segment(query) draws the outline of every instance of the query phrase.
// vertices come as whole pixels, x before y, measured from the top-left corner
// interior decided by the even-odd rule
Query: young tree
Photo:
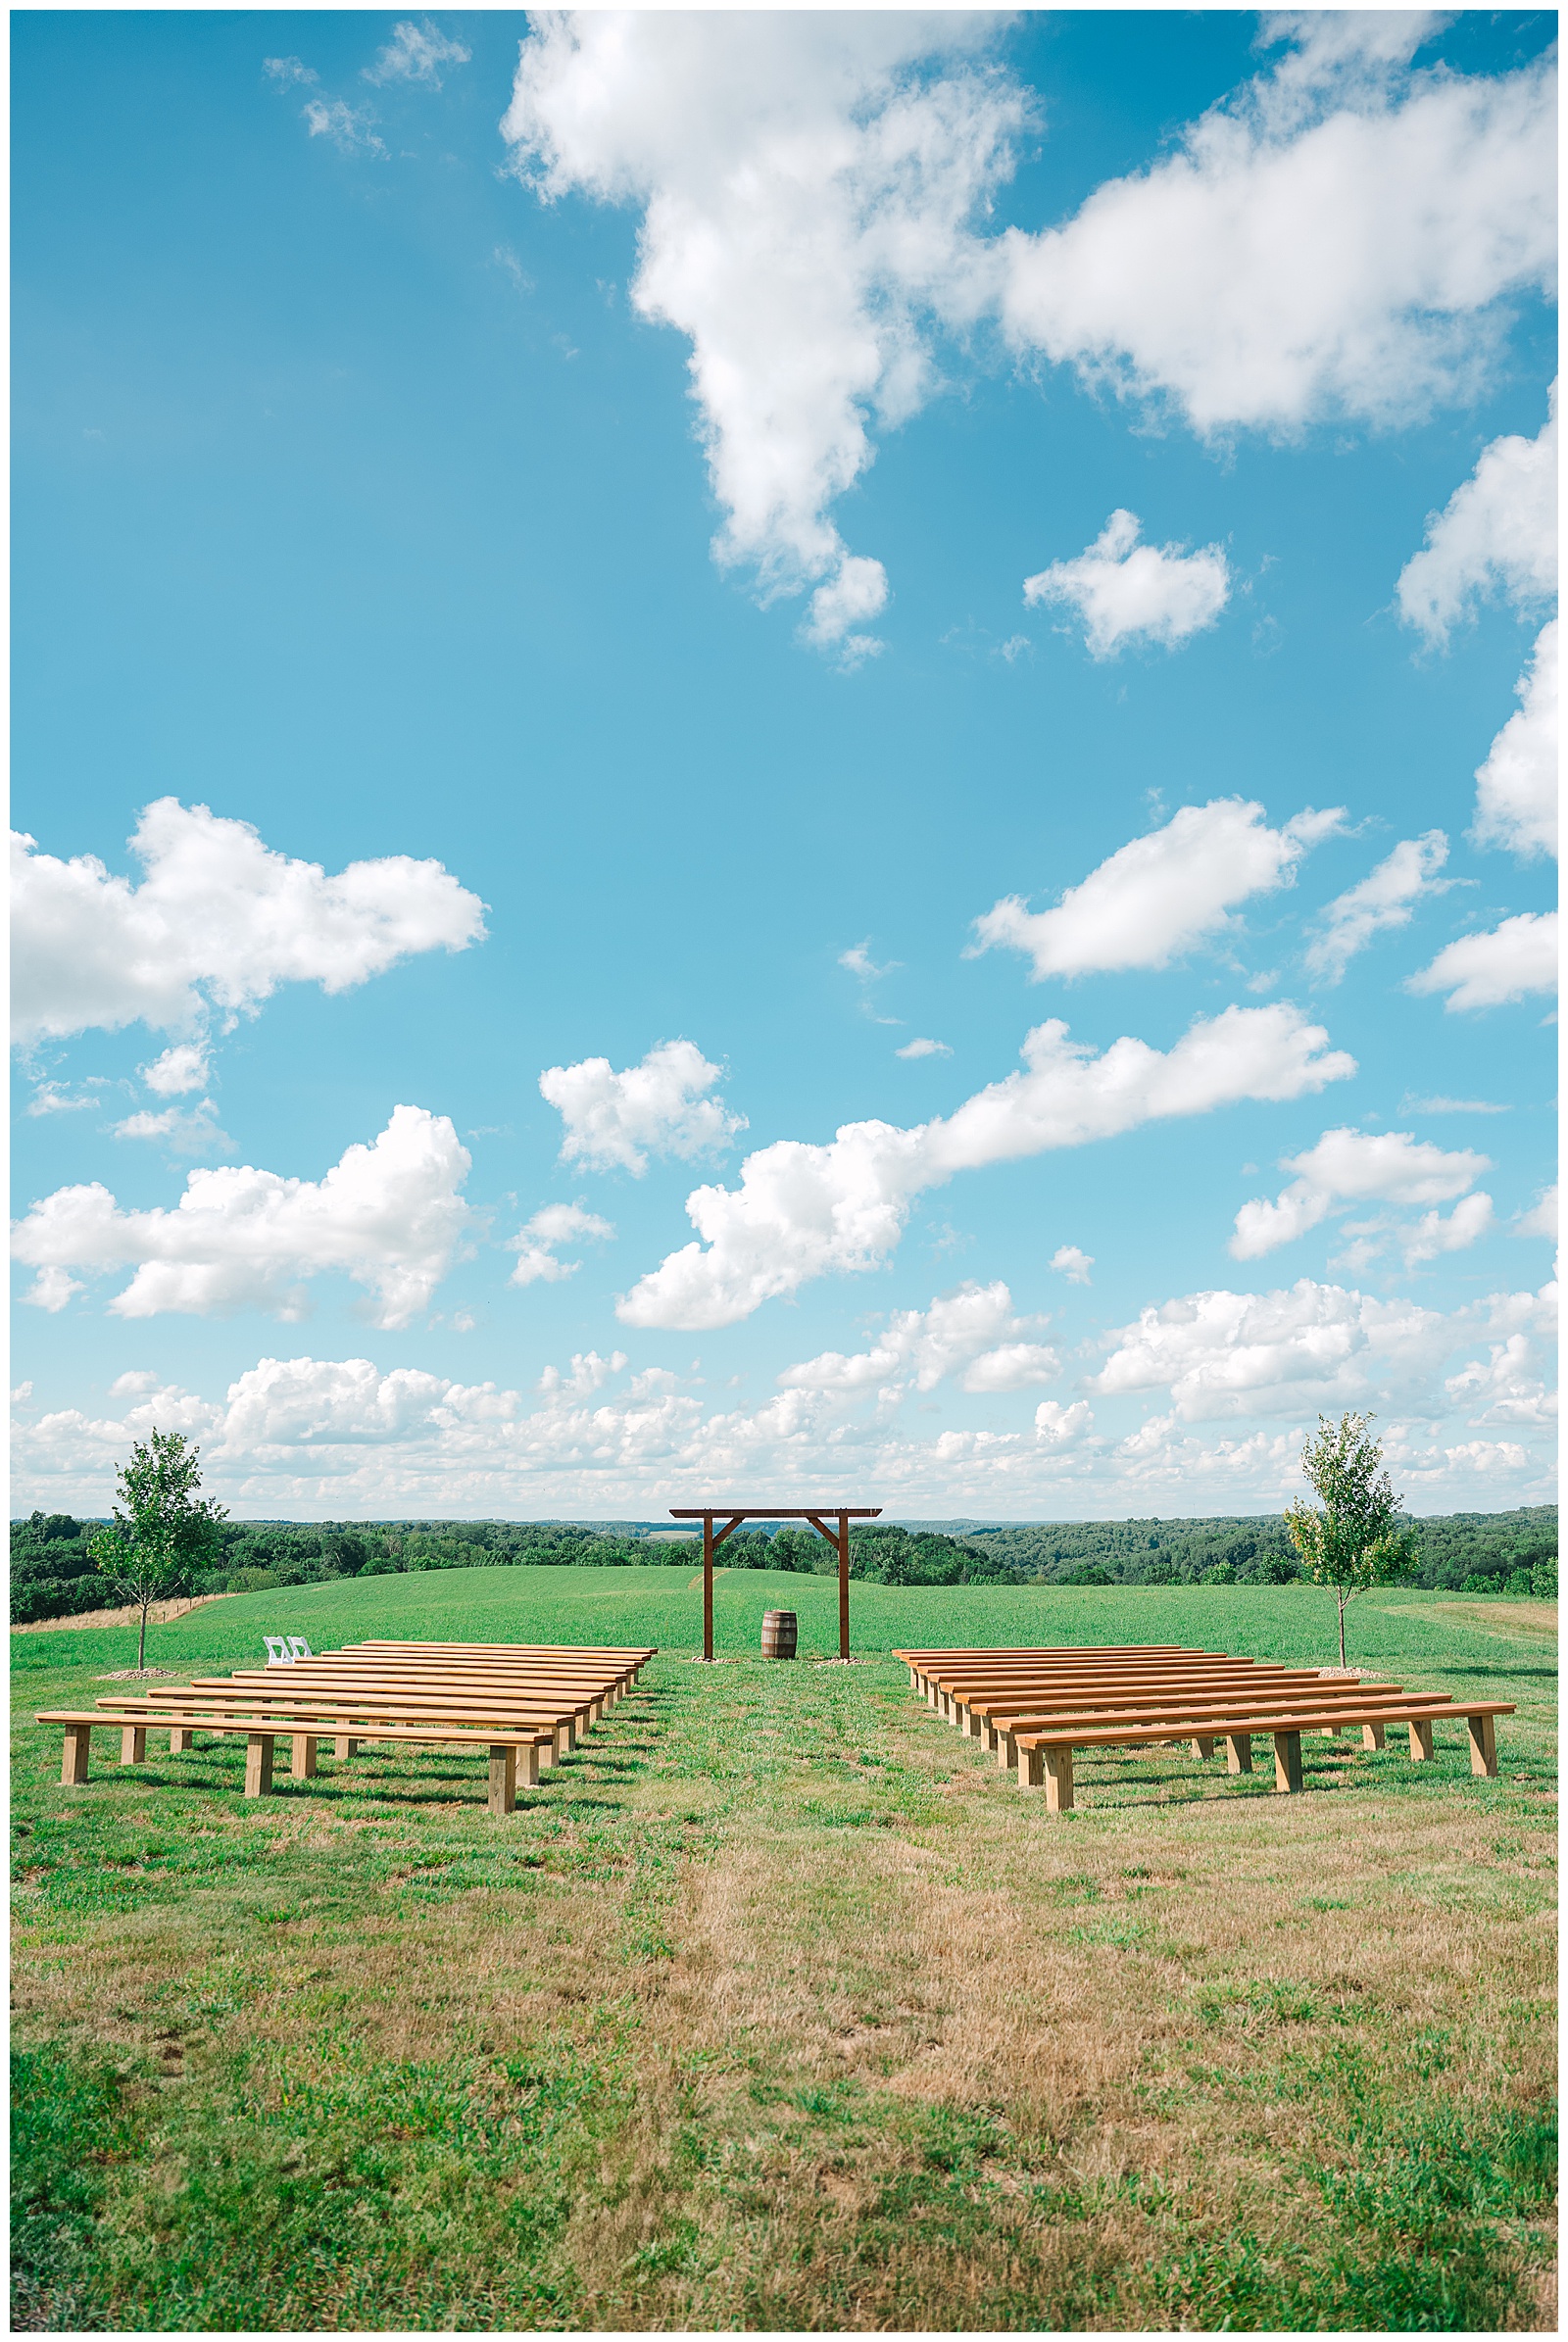
[[[151,1603],[182,1591],[194,1570],[216,1553],[218,1525],[227,1516],[224,1508],[212,1499],[199,1497],[198,1450],[179,1434],[152,1431],[148,1442],[133,1444],[129,1460],[117,1473],[119,1498],[111,1525],[97,1532],[89,1543],[96,1569],[117,1601],[139,1606],[138,1672],[144,1668],[147,1616]]]
[[[1346,1667],[1345,1610],[1350,1599],[1371,1587],[1407,1578],[1416,1566],[1420,1552],[1414,1529],[1400,1517],[1402,1498],[1396,1494],[1384,1466],[1381,1444],[1370,1432],[1371,1417],[1346,1412],[1336,1425],[1320,1415],[1318,1433],[1307,1440],[1301,1459],[1302,1473],[1322,1505],[1321,1511],[1298,1499],[1286,1509],[1287,1527],[1309,1581],[1333,1588],[1338,1601],[1340,1665]]]

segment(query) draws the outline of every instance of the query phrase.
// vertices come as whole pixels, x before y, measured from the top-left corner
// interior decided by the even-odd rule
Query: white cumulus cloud
[[[1494,77],[1409,71],[1409,57],[1437,21],[1421,14],[1345,13],[1275,18],[1274,28],[1294,44],[1282,62],[1188,127],[1172,154],[1097,189],[1063,227],[1004,235],[1004,320],[1019,351],[1037,351],[1128,397],[1163,397],[1201,434],[1241,426],[1284,433],[1336,415],[1388,422],[1417,417],[1437,400],[1469,396],[1497,336],[1499,306],[1509,294],[1551,284],[1555,237],[1555,75],[1549,60]]]
[[[552,1366],[545,1368],[539,1380],[538,1389],[550,1398],[560,1400],[577,1399],[593,1394],[623,1370],[628,1362],[625,1352],[615,1349],[607,1359],[594,1350],[573,1354],[568,1369],[564,1371]]]
[[[1222,548],[1212,544],[1189,555],[1181,545],[1152,546],[1139,543],[1141,524],[1131,511],[1115,510],[1099,538],[1081,555],[1055,563],[1023,581],[1025,605],[1064,605],[1076,610],[1083,622],[1087,646],[1095,659],[1109,658],[1125,644],[1149,641],[1173,649],[1217,621],[1230,594],[1230,573]]]
[[[1425,546],[1405,565],[1396,584],[1401,617],[1436,643],[1446,643],[1452,627],[1484,597],[1498,593],[1519,609],[1551,599],[1557,582],[1557,415],[1556,384],[1552,385],[1548,420],[1535,441],[1513,433],[1492,441],[1443,512],[1429,518]]]
[[[935,1056],[947,1056],[953,1053],[950,1046],[930,1038],[918,1037],[895,1050],[895,1055],[901,1059],[913,1060]]]
[[[1002,1345],[977,1357],[964,1372],[961,1388],[972,1393],[1007,1392],[1032,1388],[1054,1380],[1060,1371],[1059,1355],[1047,1344],[1014,1342]]]
[[[165,1049],[153,1063],[138,1069],[148,1089],[159,1097],[174,1097],[205,1089],[210,1076],[210,1051],[208,1043],[202,1042],[173,1045]]]
[[[1503,921],[1496,929],[1462,937],[1442,951],[1428,967],[1407,979],[1407,989],[1418,994],[1447,992],[1446,1007],[1450,1013],[1482,1009],[1519,1000],[1531,995],[1555,993],[1557,982],[1558,914],[1522,913]]]
[[[1414,1226],[1398,1233],[1398,1242],[1406,1266],[1415,1266],[1469,1247],[1494,1226],[1494,1214],[1491,1196],[1483,1192],[1463,1197],[1446,1217],[1436,1210],[1428,1211]]]
[[[860,628],[880,611],[888,589],[880,562],[846,549],[828,509],[873,460],[870,424],[895,425],[916,411],[937,385],[932,325],[967,325],[986,301],[986,247],[974,232],[1028,106],[1006,77],[962,59],[995,36],[990,23],[950,16],[781,13],[693,15],[606,11],[535,15],[503,128],[521,173],[547,198],[574,192],[638,207],[643,217],[632,299],[643,316],[674,326],[691,342],[690,376],[714,493],[726,517],[713,547],[720,561],[754,569],[764,595],[815,587],[805,631],[811,642],[862,656],[877,646]]]
[[[1364,879],[1332,902],[1321,914],[1320,931],[1307,947],[1306,963],[1311,974],[1320,981],[1337,984],[1352,956],[1366,947],[1376,933],[1408,925],[1418,902],[1443,888],[1436,876],[1447,859],[1447,837],[1440,830],[1432,830],[1415,839],[1400,841],[1390,854]]]
[[[837,651],[842,662],[854,666],[884,648],[876,637],[857,630],[880,614],[889,600],[888,578],[881,562],[871,558],[845,554],[835,571],[812,594],[802,629],[805,640],[817,649]]]
[[[560,1245],[581,1241],[607,1242],[615,1238],[614,1226],[576,1203],[547,1205],[533,1215],[511,1244],[519,1256],[509,1282],[521,1287],[537,1282],[559,1282],[573,1274],[581,1264],[579,1260],[563,1261],[557,1252]]]
[[[974,952],[993,948],[1014,948],[1033,958],[1035,979],[1139,967],[1160,967],[1185,951],[1236,927],[1234,905],[1292,884],[1303,853],[1343,823],[1343,807],[1320,813],[1308,808],[1276,830],[1268,827],[1263,805],[1232,797],[1182,808],[1165,825],[1120,848],[1050,910],[1032,912],[1021,896],[1003,899],[975,922]]]
[[[146,806],[129,844],[145,874],[140,885],[113,874],[92,854],[59,860],[17,832],[12,839],[13,1035],[22,1044],[142,1021],[155,1029],[189,1032],[211,1008],[250,1013],[284,982],[316,981],[331,994],[359,985],[411,954],[437,949],[458,951],[484,937],[483,904],[438,862],[394,855],[351,864],[335,875],[268,849],[252,825],[167,798]]]
[[[1469,1150],[1448,1151],[1400,1132],[1366,1134],[1351,1127],[1327,1131],[1310,1150],[1284,1160],[1281,1167],[1297,1175],[1275,1200],[1252,1199],[1239,1210],[1229,1251],[1239,1259],[1256,1258],[1315,1228],[1339,1205],[1361,1201],[1381,1201],[1411,1206],[1449,1202],[1466,1194],[1492,1165],[1486,1156]]]
[[[622,1168],[640,1177],[653,1154],[690,1158],[724,1147],[747,1123],[709,1095],[723,1076],[723,1067],[708,1062],[694,1044],[681,1040],[656,1045],[640,1063],[617,1073],[603,1056],[544,1070],[539,1079],[540,1094],[561,1113],[565,1126],[561,1158],[600,1170]]]
[[[1542,1193],[1535,1204],[1519,1217],[1516,1223],[1516,1231],[1520,1236],[1539,1237],[1555,1243],[1558,1233],[1558,1186],[1554,1184]]]
[[[1106,1397],[1160,1388],[1168,1391],[1176,1418],[1186,1423],[1250,1415],[1308,1415],[1361,1403],[1386,1376],[1398,1386],[1422,1385],[1453,1340],[1449,1321],[1405,1299],[1384,1301],[1350,1290],[1302,1279],[1289,1290],[1256,1294],[1220,1291],[1200,1292],[1143,1311],[1137,1322],[1107,1336],[1111,1355],[1090,1387]]]
[[[471,1163],[449,1119],[401,1104],[372,1145],[353,1145],[318,1183],[244,1166],[192,1170],[174,1209],[123,1210],[101,1183],[64,1188],[36,1202],[13,1231],[14,1256],[40,1271],[38,1297],[62,1291],[60,1280],[75,1270],[94,1276],[133,1266],[135,1274],[108,1305],[114,1314],[136,1319],[167,1311],[213,1316],[251,1306],[295,1319],[307,1308],[304,1282],[326,1272],[343,1272],[375,1295],[375,1321],[388,1329],[407,1326],[429,1302],[463,1237],[467,1212],[460,1192]]]
[[[963,1389],[972,1391],[1010,1391],[1054,1377],[1059,1370],[1059,1358],[1046,1345],[1003,1339],[1032,1331],[1034,1321],[1015,1316],[1009,1287],[1000,1281],[983,1288],[970,1282],[931,1302],[929,1309],[896,1312],[868,1350],[848,1354],[830,1351],[788,1367],[777,1377],[780,1388],[849,1394],[908,1381],[921,1393],[935,1389],[944,1379],[961,1371]]]
[[[1055,1251],[1049,1265],[1054,1271],[1062,1275],[1070,1283],[1088,1287],[1092,1282],[1090,1272],[1094,1264],[1094,1256],[1089,1255],[1079,1247],[1064,1244]]]
[[[1548,1429],[1558,1412],[1556,1392],[1548,1391],[1537,1368],[1534,1350],[1526,1335],[1519,1333],[1491,1347],[1486,1361],[1475,1360],[1446,1382],[1446,1391],[1454,1405],[1473,1410],[1468,1419],[1472,1426],[1516,1422]]]
[[[1081,1400],[1065,1405],[1055,1400],[1046,1400],[1038,1406],[1034,1419],[1037,1437],[1051,1446],[1065,1447],[1082,1440],[1093,1428],[1095,1419],[1089,1404]]]
[[[1024,1068],[975,1094],[950,1117],[907,1129],[878,1121],[844,1125],[827,1146],[779,1141],[745,1158],[738,1188],[701,1187],[687,1198],[687,1211],[702,1240],[671,1253],[616,1305],[628,1324],[698,1331],[728,1325],[816,1275],[862,1271],[878,1265],[898,1244],[912,1198],[960,1171],[1114,1136],[1152,1120],[1203,1112],[1243,1098],[1282,1099],[1307,1095],[1355,1071],[1352,1058],[1327,1048],[1328,1035],[1283,1003],[1197,1020],[1167,1053],[1126,1035],[1100,1053],[1072,1042],[1059,1019],[1036,1027],[1024,1040]]]
[[[229,1388],[222,1422],[223,1444],[245,1451],[322,1445],[380,1445],[429,1428],[434,1409],[451,1387],[446,1380],[416,1369],[379,1370],[369,1360],[318,1361],[308,1357],[282,1360],[268,1357],[241,1375]]]
[[[1484,764],[1477,770],[1477,809],[1470,835],[1476,845],[1503,847],[1526,859],[1544,853],[1555,857],[1558,851],[1558,736],[1559,659],[1558,621],[1553,619],[1540,632],[1529,666],[1516,687],[1522,706],[1495,737]]]

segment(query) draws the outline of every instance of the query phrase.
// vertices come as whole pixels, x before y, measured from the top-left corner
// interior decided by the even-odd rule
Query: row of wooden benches
[[[1050,1811],[1067,1811],[1074,1803],[1074,1750],[1191,1742],[1196,1755],[1206,1760],[1223,1740],[1231,1775],[1251,1773],[1251,1736],[1266,1733],[1274,1738],[1276,1790],[1290,1794],[1302,1788],[1301,1734],[1360,1727],[1367,1748],[1382,1748],[1389,1724],[1407,1726],[1412,1760],[1432,1758],[1434,1723],[1464,1718],[1474,1773],[1493,1779],[1497,1771],[1494,1719],[1515,1712],[1510,1704],[1409,1693],[1398,1684],[1173,1645],[900,1650],[914,1689],[960,1731],[984,1743],[1023,1788],[1044,1787]]]
[[[145,1762],[149,1729],[168,1729],[172,1754],[190,1750],[197,1732],[244,1735],[247,1745],[245,1795],[261,1797],[271,1790],[275,1739],[291,1738],[293,1778],[315,1777],[320,1742],[330,1740],[339,1761],[354,1757],[366,1743],[485,1750],[489,1759],[489,1810],[502,1816],[514,1810],[518,1782],[533,1786],[632,1685],[656,1652],[651,1648],[473,1644],[376,1640],[294,1661],[140,1692],[104,1696],[89,1709],[40,1711],[38,1721],[65,1729],[62,1781],[72,1785],[87,1781],[92,1731],[119,1731],[122,1765]]]

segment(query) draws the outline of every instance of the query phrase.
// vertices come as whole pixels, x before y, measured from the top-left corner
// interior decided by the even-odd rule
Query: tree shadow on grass
[[[1423,1671],[1436,1676],[1471,1680],[1477,1678],[1522,1678],[1556,1683],[1560,1671],[1555,1667],[1526,1667],[1487,1661],[1466,1667],[1455,1666],[1433,1668]]]

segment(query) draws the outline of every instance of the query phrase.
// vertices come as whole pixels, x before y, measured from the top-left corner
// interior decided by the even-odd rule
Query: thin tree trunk
[[[147,1617],[147,1605],[145,1601],[141,1605],[138,1656],[138,1673],[143,1672],[145,1664],[145,1639]],[[1342,1626],[1342,1650],[1343,1648],[1343,1624]]]
[[[1342,1595],[1339,1602],[1340,1666],[1343,1673],[1347,1667],[1345,1622],[1345,1602]]]

